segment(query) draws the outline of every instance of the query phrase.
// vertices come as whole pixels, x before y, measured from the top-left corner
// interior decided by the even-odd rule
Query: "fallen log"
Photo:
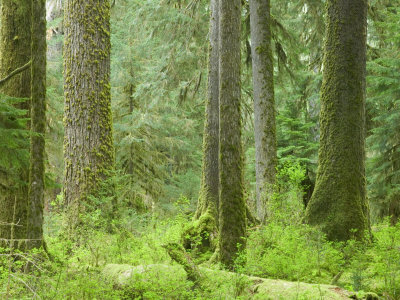
[[[310,300],[317,299],[333,300],[354,299],[354,294],[348,291],[333,285],[313,284],[298,282],[293,282],[242,275],[235,273],[222,270],[216,270],[200,267],[202,278],[202,285],[205,290],[218,292],[218,290],[231,291],[230,295],[224,295],[224,299],[231,299],[239,296],[243,296],[247,299],[268,299],[273,300],[283,299],[287,300],[294,299],[306,299]],[[115,287],[120,289],[131,288],[134,284],[134,280],[146,280],[146,274],[157,274],[158,278],[157,284],[165,284],[171,280],[178,282],[186,282],[187,276],[182,266],[178,265],[171,265],[157,264],[141,266],[135,266],[114,264],[110,264],[105,266],[102,273],[103,277],[113,283]],[[157,288],[162,290],[162,287]]]

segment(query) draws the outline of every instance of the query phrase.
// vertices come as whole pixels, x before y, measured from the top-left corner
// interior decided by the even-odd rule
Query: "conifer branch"
[[[6,82],[12,78],[14,76],[22,72],[30,67],[31,63],[31,61],[30,61],[24,65],[23,66],[18,68],[13,71],[8,75],[4,78],[0,80],[0,86],[1,86]]]

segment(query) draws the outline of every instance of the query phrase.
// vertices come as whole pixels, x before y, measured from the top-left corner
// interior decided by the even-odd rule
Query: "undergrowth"
[[[309,227],[302,222],[303,211],[301,187],[300,183],[304,173],[301,167],[284,167],[280,172],[280,183],[277,193],[269,205],[275,212],[269,215],[268,224],[249,228],[247,242],[247,249],[238,255],[235,276],[215,275],[218,273],[207,273],[209,284],[201,290],[194,289],[181,267],[173,263],[162,246],[170,242],[180,242],[181,234],[184,229],[192,220],[185,206],[190,204],[184,197],[176,201],[178,214],[171,218],[159,217],[149,214],[137,214],[131,210],[121,214],[120,223],[111,223],[112,231],[96,226],[86,226],[78,244],[70,242],[63,231],[64,213],[54,211],[46,216],[45,234],[49,259],[45,259],[37,253],[23,253],[9,257],[7,249],[1,249],[0,262],[0,298],[5,299],[251,299],[253,296],[249,289],[248,277],[241,274],[274,279],[322,284],[333,283],[362,295],[369,290],[375,292],[385,299],[400,299],[400,224],[391,227],[388,219],[373,227],[373,241],[368,244],[352,241],[345,243],[333,243],[326,240],[324,235],[318,229]],[[127,288],[120,289],[113,280],[102,275],[102,271],[107,264],[126,264],[150,270],[133,276]],[[27,261],[30,261],[32,272],[24,272]],[[204,263],[207,268],[218,268],[218,266]],[[97,219],[95,210],[90,218]]]

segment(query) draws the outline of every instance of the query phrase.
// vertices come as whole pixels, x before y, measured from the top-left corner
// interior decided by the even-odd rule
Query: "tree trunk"
[[[205,119],[203,142],[203,158],[202,179],[197,208],[194,219],[199,220],[202,215],[209,214],[214,221],[214,231],[217,231],[218,221],[219,185],[219,168],[218,164],[219,154],[219,53],[218,49],[219,33],[219,0],[211,0],[210,5],[211,16],[210,17],[209,45],[208,80],[208,92],[206,104]],[[216,236],[216,234],[208,233],[208,237]]]
[[[112,133],[111,99],[110,92],[110,5],[108,0],[88,0],[84,1],[72,0],[66,0],[64,24],[65,33],[64,56],[64,96],[65,100],[64,123],[65,128],[64,149],[65,172],[64,176],[64,200],[69,207],[69,216],[68,225],[71,232],[81,223],[79,216],[83,211],[89,195],[96,196],[96,192],[99,188],[99,183],[108,177],[114,165],[114,151]]]
[[[240,69],[241,63],[240,50],[241,32],[241,0],[220,0],[220,23],[219,27],[220,31],[219,52],[220,57],[219,68],[220,75],[219,80],[220,122],[220,160],[219,171],[220,175],[219,232],[220,236],[219,241],[219,256],[221,262],[228,268],[232,268],[235,260],[238,249],[238,244],[244,245],[245,241],[243,238],[246,233],[246,207],[244,199],[243,176],[243,152],[241,138],[241,104],[240,106],[241,92]]]
[[[0,15],[1,24],[0,29],[0,78],[4,78],[16,69],[24,65],[30,61],[31,25],[31,0],[4,0],[1,2]],[[0,189],[0,222],[9,224],[13,223],[14,203],[16,207],[15,214],[15,223],[19,223],[14,228],[14,239],[26,239],[28,191],[28,172],[29,166],[22,165],[20,169],[15,170],[15,177],[9,177],[0,176],[0,185],[9,187],[5,189]],[[22,98],[29,98],[31,93],[30,86],[30,67],[28,69],[16,75],[2,85],[0,92],[13,97]],[[7,225],[0,225],[0,238],[5,239],[9,239],[11,234],[11,226]],[[27,101],[21,104],[20,108],[29,110],[31,102]],[[20,243],[21,249],[24,246]]]
[[[271,43],[271,31],[270,0],[250,0],[250,18],[252,53],[253,85],[254,95],[254,117],[256,164],[256,200],[257,214],[260,220],[264,221],[266,213],[266,203],[272,195],[273,187],[275,183],[277,160],[276,131],[275,120],[274,86],[273,73],[273,61]]]
[[[369,211],[366,200],[365,173],[365,87],[366,63],[367,0],[328,0],[327,5],[327,27],[324,57],[323,81],[321,95],[321,105],[320,122],[321,132],[319,154],[319,163],[315,190],[306,211],[306,220],[313,225],[319,225],[330,240],[346,240],[353,237],[362,238],[365,230],[369,230]]]
[[[29,248],[38,248],[42,245],[43,239],[43,220],[45,164],[44,162],[45,148],[46,107],[45,97],[46,99],[46,0],[32,0],[32,34],[31,55],[32,59],[31,74],[31,129],[32,133],[31,138],[29,186],[28,226],[27,236],[29,240],[28,245]]]

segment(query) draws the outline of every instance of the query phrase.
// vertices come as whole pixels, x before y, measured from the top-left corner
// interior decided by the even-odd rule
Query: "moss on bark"
[[[241,138],[241,132],[242,128],[241,119],[241,107],[240,103],[241,95],[240,67],[241,63],[240,52],[241,12],[241,0],[220,0],[220,19],[219,26],[220,30],[219,55],[220,55],[219,66],[220,136],[219,144],[220,150],[219,170],[220,178],[219,219],[219,257],[222,264],[229,268],[233,268],[235,259],[238,251],[238,243],[244,247],[246,230],[246,205],[244,199],[243,176],[243,152]]]
[[[327,27],[324,57],[323,83],[321,93],[321,107],[320,120],[321,132],[319,154],[319,163],[315,189],[306,211],[306,219],[310,224],[320,226],[330,240],[346,240],[353,237],[360,238],[364,236],[364,231],[369,229],[369,211],[366,200],[365,175],[365,92],[366,56],[367,0],[329,0],[326,5],[327,13]]]
[[[1,4],[0,13],[1,26],[0,27],[0,78],[4,78],[17,68],[22,66],[29,62],[31,53],[30,49],[31,37],[31,0],[3,0]],[[14,239],[26,239],[28,191],[28,172],[29,166],[22,163],[20,168],[15,170],[16,176],[12,178],[3,176],[0,171],[0,187],[5,186],[8,188],[0,188],[0,222],[9,224],[13,223],[14,202],[16,206],[15,215],[15,222],[19,225],[14,227]],[[30,98],[30,67],[28,69],[16,75],[1,86],[0,92],[13,97],[22,98]],[[0,225],[0,238],[9,240],[11,232],[11,225]],[[27,101],[21,104],[21,108],[29,110],[31,102]],[[16,247],[23,248],[23,243],[19,243]],[[15,168],[11,164],[9,168]]]
[[[205,110],[205,116],[203,140],[203,158],[202,177],[196,213],[194,217],[194,223],[189,226],[183,233],[183,242],[185,249],[196,247],[200,252],[215,251],[215,238],[217,237],[218,227],[219,184],[219,168],[218,164],[219,154],[219,53],[218,49],[219,33],[219,0],[210,0],[210,7],[209,48],[208,75],[207,99]]]
[[[112,133],[112,125],[110,83],[110,6],[109,0],[91,1],[66,0],[64,18],[65,39],[64,44],[64,97],[65,101],[64,118],[65,133],[64,142],[64,161],[65,165],[64,190],[64,200],[69,207],[69,228],[72,232],[81,222],[80,214],[84,213],[85,205],[90,195],[96,196],[100,181],[107,179],[114,166],[114,151]]]
[[[43,220],[45,165],[44,161],[45,149],[46,106],[46,52],[47,48],[46,43],[46,0],[32,0],[32,34],[31,53],[32,60],[31,75],[31,129],[32,133],[31,137],[29,187],[28,222],[27,236],[29,240],[28,245],[29,248],[39,248],[43,242]]]
[[[263,222],[266,215],[266,202],[271,198],[276,175],[277,157],[276,131],[275,118],[274,84],[273,75],[273,61],[271,43],[271,27],[270,4],[270,0],[250,0],[250,22],[251,30],[253,79],[254,101],[254,118],[255,140],[256,164],[256,205],[258,218]]]

